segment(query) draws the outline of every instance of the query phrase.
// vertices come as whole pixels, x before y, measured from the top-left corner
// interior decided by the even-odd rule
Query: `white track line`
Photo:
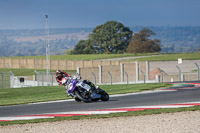
[[[0,121],[7,121],[24,120],[41,119],[48,118],[52,118],[59,117],[60,114],[60,117],[68,116],[72,117],[74,115],[86,115],[103,114],[117,113],[121,112],[136,111],[142,109],[140,110],[151,109],[168,108],[174,108],[187,107],[191,107],[196,105],[194,104],[200,104],[200,101],[198,101],[196,102],[179,103],[171,104],[162,105],[146,106],[138,106],[130,107],[116,108],[104,109],[100,110],[84,111],[65,112],[61,112],[45,114],[33,115],[22,116],[4,117],[0,117]]]

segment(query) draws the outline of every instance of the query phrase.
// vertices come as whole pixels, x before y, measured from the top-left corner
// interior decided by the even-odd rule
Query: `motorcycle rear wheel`
[[[87,98],[86,98],[82,95],[80,91],[76,90],[75,89],[75,94],[81,101],[86,102],[91,102],[91,98],[88,94]]]

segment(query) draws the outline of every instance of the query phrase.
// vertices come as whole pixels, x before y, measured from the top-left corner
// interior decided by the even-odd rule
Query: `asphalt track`
[[[27,104],[23,105],[7,106],[0,106],[0,117],[16,116],[27,115],[32,115],[49,113],[64,112],[78,111],[95,110],[99,109],[118,108],[128,107],[141,106],[150,106],[155,105],[172,104],[189,102],[193,102],[200,101],[200,86],[193,87],[189,87],[188,86],[184,87],[178,87],[163,89],[156,91],[152,91],[133,94],[119,95],[111,96],[109,101],[107,102],[101,102],[103,101],[88,103],[78,103],[73,100],[68,100],[45,103]]]

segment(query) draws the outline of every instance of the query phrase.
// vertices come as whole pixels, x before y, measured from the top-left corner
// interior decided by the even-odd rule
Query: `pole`
[[[10,73],[11,74],[10,78],[11,76],[10,81],[10,88],[14,88],[14,74],[11,70]]]
[[[100,64],[99,69],[99,84],[102,84],[102,66]]]
[[[200,69],[199,65],[195,62],[195,64],[197,68],[197,77],[199,81],[200,79]]]
[[[49,77],[50,65],[50,52],[49,37],[49,30],[48,19],[48,15],[45,15],[46,19],[46,69],[47,83],[49,81]]]
[[[140,71],[142,72],[144,79],[144,84],[145,82],[145,72],[144,74],[143,70]]]
[[[179,79],[181,82],[181,71],[180,67],[176,65],[177,70],[178,68],[179,74]]]
[[[121,68],[121,81],[123,84],[124,80],[124,64],[122,63],[120,64]]]
[[[125,71],[124,71],[126,75],[127,79],[127,84],[129,84],[129,80],[128,73]]]
[[[34,71],[37,75],[36,78],[37,82],[37,86],[39,86],[39,71],[38,73],[35,69]]]
[[[110,75],[110,82],[112,86],[112,75],[108,70],[108,74]]]
[[[95,84],[96,86],[96,75],[93,71],[92,74],[94,76]]]

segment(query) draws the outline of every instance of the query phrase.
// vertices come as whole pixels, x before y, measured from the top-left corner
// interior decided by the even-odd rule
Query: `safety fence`
[[[145,74],[147,78],[148,77],[149,71],[149,62],[142,62],[134,61],[136,62],[126,63],[121,63],[118,65],[106,66],[108,65],[103,66],[101,65],[97,67],[79,68],[77,68],[77,72],[81,75],[83,79],[88,79],[95,83],[96,84],[117,84],[132,83],[136,83],[143,82],[144,78],[144,76]],[[149,82],[148,78],[147,81],[148,82]]]
[[[198,77],[198,73],[197,72],[195,73],[196,72],[187,73],[183,73],[179,74],[178,72],[172,72],[170,73],[164,74],[154,75],[150,75],[152,74],[148,75],[152,78],[149,79],[156,80],[156,82],[171,82],[186,81],[193,81],[200,80]]]
[[[158,68],[157,68],[150,72],[149,68],[150,70],[149,62],[139,62],[135,61],[137,62],[127,63],[121,63],[120,65],[104,66],[93,67],[77,68],[77,73],[79,73],[82,77],[82,79],[88,79],[95,83],[96,84],[100,85],[107,84],[124,84],[145,83],[157,83],[168,82],[187,81],[191,81],[200,80],[200,68],[198,64],[197,63],[191,64],[191,65],[195,66],[195,70],[191,72],[186,72],[184,71],[184,67],[179,67],[178,65],[174,66],[174,67],[176,71],[165,72],[165,70]],[[34,71],[36,75],[30,76],[15,76],[14,73],[10,72],[0,72],[0,89],[3,88],[28,87],[33,86],[53,86],[58,85],[55,78],[55,73],[51,73],[47,74],[44,72],[38,71]]]
[[[13,80],[14,76],[12,75],[15,75],[11,72],[0,72],[0,89],[8,88],[12,88],[13,86]]]
[[[47,74],[45,72],[39,71],[35,71],[35,75],[31,76],[15,76],[13,80],[13,82],[14,86],[12,87],[24,87],[39,86],[53,86],[57,85],[57,83],[55,79],[55,73],[51,73]]]
[[[193,81],[200,80],[200,68],[198,64],[196,63],[190,65],[195,65],[197,69],[193,71],[195,72],[186,72],[182,70],[184,69],[180,67],[177,65],[173,67],[177,70],[175,71],[165,72],[165,71],[159,68],[157,68],[149,73],[149,65],[147,61],[146,64],[138,62],[135,63],[130,64],[125,64],[109,66],[102,66],[90,68],[78,68],[77,70],[81,75],[84,79],[89,79],[96,84],[123,84],[144,83],[156,83],[167,82],[188,81]]]

